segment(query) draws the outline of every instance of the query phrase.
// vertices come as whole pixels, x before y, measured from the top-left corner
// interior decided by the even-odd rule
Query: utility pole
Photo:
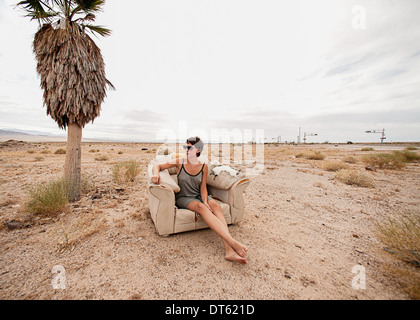
[[[383,130],[369,130],[364,132],[367,133],[380,133],[381,135],[381,139],[380,137],[381,143],[382,145],[385,139],[386,139],[385,134],[385,129],[381,129]]]
[[[301,127],[299,127],[299,134],[297,138],[297,144],[300,144],[301,131]]]
[[[303,140],[305,144],[306,142],[306,136],[318,136],[318,134],[309,134],[305,132],[304,135],[304,139]]]

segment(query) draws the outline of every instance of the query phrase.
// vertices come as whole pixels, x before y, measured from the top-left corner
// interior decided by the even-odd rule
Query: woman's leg
[[[232,238],[228,230],[226,225],[213,214],[202,202],[198,201],[193,201],[188,204],[187,208],[192,211],[199,213],[210,228],[218,234],[222,239],[226,241],[228,245],[232,247],[238,254],[239,256],[244,257],[246,253],[247,248],[236,240]]]
[[[242,257],[240,257],[236,251],[222,238],[223,243],[225,247],[226,255],[225,253],[225,258],[230,261],[233,261],[243,263],[247,263],[246,259]],[[221,221],[227,230],[228,230],[228,226],[226,220],[224,216],[221,208],[218,202],[212,199],[212,200],[208,201],[209,205],[213,211],[213,214]]]

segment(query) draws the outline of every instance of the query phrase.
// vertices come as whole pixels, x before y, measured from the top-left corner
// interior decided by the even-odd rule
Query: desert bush
[[[97,155],[99,156],[95,157],[95,160],[98,161],[105,161],[109,160],[109,157],[105,155]]]
[[[374,148],[370,147],[364,147],[366,148],[362,148],[361,151],[374,151]]]
[[[402,151],[394,151],[393,154],[398,157],[400,157],[406,162],[414,162],[420,160],[420,155],[415,152],[408,150],[404,150]]]
[[[31,149],[26,151],[28,152],[26,153],[32,154],[36,153],[36,151]]]
[[[416,147],[408,146],[410,147],[406,147],[405,150],[411,151],[419,149]]]
[[[310,150],[312,151],[305,152],[301,152],[295,155],[296,158],[303,158],[301,157],[311,160],[323,160],[325,159],[325,155],[323,155],[320,151],[314,150]]]
[[[56,154],[66,154],[66,150],[64,149],[58,149],[53,153]]]
[[[83,172],[81,176],[81,190],[83,194],[86,194],[96,189],[96,186],[93,180],[94,178],[94,174],[90,173]]]
[[[331,171],[335,172],[340,170],[348,168],[348,165],[340,161],[334,161],[330,160],[332,161],[327,161],[321,166],[322,168],[323,169],[327,171]]]
[[[350,156],[347,156],[343,158],[343,162],[351,164],[353,164],[357,163],[357,159],[353,156],[349,155]]]
[[[52,151],[48,149],[45,149],[40,152],[42,154],[51,154],[52,152]]]
[[[362,157],[362,162],[374,168],[383,169],[400,169],[404,167],[406,162],[405,158],[401,154],[395,153],[377,153],[379,154],[374,154],[366,155]]]
[[[45,159],[41,156],[36,156],[34,159],[34,161],[41,161]]]
[[[338,180],[346,184],[350,185],[354,185],[362,187],[373,187],[374,183],[373,178],[366,174],[352,169],[343,169],[338,171],[335,177]]]
[[[30,212],[36,214],[52,214],[61,212],[66,206],[68,202],[69,198],[70,184],[63,179],[59,179],[45,183],[41,183],[32,188],[29,192],[29,197],[24,206],[25,211]]]
[[[416,299],[420,299],[420,275],[419,271],[420,263],[420,212],[411,213],[398,214],[378,224],[377,229],[377,236],[384,246],[384,249],[398,259],[408,264],[407,266],[403,266],[392,269],[392,271],[399,279],[403,284],[405,290]]]
[[[133,160],[129,160],[129,161],[120,162],[114,165],[112,169],[112,173],[113,179],[115,182],[120,183],[130,182],[134,181],[136,177],[140,172],[140,165],[137,161]]]

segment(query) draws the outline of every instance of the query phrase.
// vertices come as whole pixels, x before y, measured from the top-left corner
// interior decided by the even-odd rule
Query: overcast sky
[[[105,60],[107,77],[116,86],[116,91],[109,91],[99,118],[85,127],[84,137],[120,139],[135,141],[154,141],[165,136],[182,139],[197,134],[208,140],[218,136],[217,132],[255,132],[262,128],[267,139],[281,136],[282,141],[296,141],[298,132],[318,134],[307,138],[307,142],[379,141],[380,134],[366,134],[365,130],[386,129],[387,141],[420,141],[420,0],[302,0],[298,1],[264,0],[124,0],[124,6],[121,1],[107,0],[102,13],[98,14],[97,23],[112,28],[112,36],[105,38],[93,38],[101,49]],[[57,134],[65,134],[45,112],[31,43],[39,24],[23,17],[23,12],[12,7],[18,0],[0,0],[0,129],[11,128],[42,131]]]

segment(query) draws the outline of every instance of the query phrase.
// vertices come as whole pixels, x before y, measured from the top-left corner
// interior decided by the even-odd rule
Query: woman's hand
[[[160,184],[160,176],[158,173],[157,175],[153,175],[151,179],[152,183],[156,184]]]

